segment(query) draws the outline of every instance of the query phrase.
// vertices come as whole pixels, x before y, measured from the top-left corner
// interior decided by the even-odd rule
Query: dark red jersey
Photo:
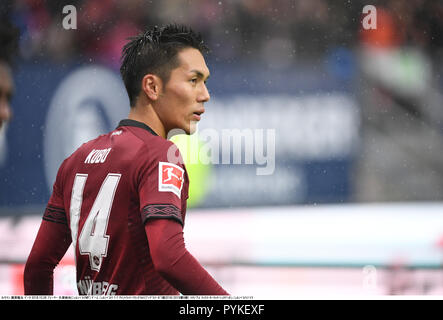
[[[24,284],[25,294],[53,294],[53,271],[72,242],[75,249],[78,293],[82,295],[173,295],[177,294],[210,295],[228,295],[225,291],[187,250],[184,243],[183,232],[189,183],[188,177],[179,152],[174,144],[158,136],[145,124],[132,120],[122,120],[117,129],[84,144],[62,163],[59,169],[50,199],[46,208],[40,228],[26,264],[24,274]]]
[[[182,163],[173,163],[167,158],[177,159],[178,150],[173,143],[158,136],[145,124],[131,120],[122,120],[116,130],[84,144],[62,163],[57,176],[44,218],[64,223],[70,231],[75,253],[79,294],[178,294],[176,290],[155,271],[149,251],[147,238],[144,227],[146,220],[158,218],[172,219],[184,225],[189,182],[185,167]]]

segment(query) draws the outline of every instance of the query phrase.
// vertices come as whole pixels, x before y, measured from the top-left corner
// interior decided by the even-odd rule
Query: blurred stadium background
[[[147,26],[173,22],[188,24],[202,33],[212,49],[207,61],[212,74],[208,85],[212,96],[199,129],[228,129],[275,130],[275,146],[268,145],[264,155],[275,147],[275,169],[272,175],[256,175],[256,169],[264,163],[198,165],[192,168],[194,177],[185,233],[188,248],[232,294],[277,299],[326,296],[443,295],[443,95],[443,19],[443,2],[415,0],[361,1],[303,0],[290,1],[244,0],[145,1],[87,0],[1,0],[1,20],[9,19],[20,31],[19,50],[14,67],[15,95],[12,101],[14,116],[0,136],[0,295],[23,294],[22,273],[59,165],[64,158],[83,142],[113,128],[128,112],[128,101],[118,73],[120,51],[125,39]],[[55,272],[55,294],[76,294],[73,254],[70,250]],[[74,5],[77,10],[77,29],[65,30],[62,25],[64,5]],[[377,28],[365,30],[362,24],[364,6],[371,4],[377,8]]]

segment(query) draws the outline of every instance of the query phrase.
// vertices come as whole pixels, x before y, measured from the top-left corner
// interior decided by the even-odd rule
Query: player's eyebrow
[[[196,77],[198,77],[205,80],[206,81],[210,76],[209,72],[208,74],[205,78],[205,76],[201,71],[194,69],[189,72],[194,73],[198,76]]]

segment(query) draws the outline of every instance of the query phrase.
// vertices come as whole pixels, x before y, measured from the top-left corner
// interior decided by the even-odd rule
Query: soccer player
[[[47,295],[53,293],[53,270],[72,242],[75,249],[78,291],[80,295],[196,295],[224,295],[228,294],[186,249],[183,236],[189,182],[186,169],[175,145],[166,139],[169,132],[176,128],[191,134],[204,111],[204,104],[210,97],[205,83],[210,74],[203,55],[207,50],[200,36],[185,26],[168,25],[160,28],[156,27],[131,39],[123,49],[121,75],[129,96],[130,108],[128,119],[122,120],[116,129],[82,145],[61,164],[35,241],[25,266],[24,279],[25,294],[40,294]]]

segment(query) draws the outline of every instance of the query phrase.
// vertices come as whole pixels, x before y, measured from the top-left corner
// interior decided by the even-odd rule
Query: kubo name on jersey
[[[84,163],[92,163],[90,164],[97,163],[104,163],[106,159],[112,148],[108,148],[106,149],[96,150],[94,149],[91,151],[85,160]]]

